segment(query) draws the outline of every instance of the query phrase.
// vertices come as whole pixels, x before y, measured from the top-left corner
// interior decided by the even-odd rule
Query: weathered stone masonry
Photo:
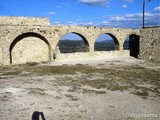
[[[155,61],[160,62],[160,25],[158,28],[158,26],[156,27],[147,27],[143,29],[140,30],[140,58],[142,59],[151,60]]]
[[[49,25],[48,23],[48,19],[45,18],[41,19],[30,18],[28,19],[30,20],[25,20],[29,18],[27,18],[20,17],[20,19],[18,18],[16,23],[15,24],[16,18],[14,17],[2,17],[2,20],[0,17],[0,24],[1,22],[0,29],[0,48],[2,49],[2,53],[0,54],[2,59],[1,64],[8,65],[12,63],[15,64],[28,62],[37,61],[39,62],[44,60],[44,61],[48,60],[47,61],[51,60],[51,41],[54,34],[53,35],[52,29]],[[48,49],[48,53],[43,53],[43,52],[38,56],[32,56],[33,53],[36,52],[31,50],[37,50],[41,47],[47,49]],[[29,56],[31,57],[27,60],[28,59],[18,60],[26,57],[19,56],[18,53],[21,54],[19,53],[23,54],[24,50],[25,50],[28,48],[29,51],[23,56]],[[44,58],[42,54],[42,53],[45,54],[43,55],[48,54],[48,58]],[[20,43],[22,39],[23,39],[23,43]],[[35,47],[37,46],[41,46],[39,48]],[[45,48],[46,44],[48,48]],[[35,24],[34,26],[32,25]],[[17,51],[20,50],[22,51]],[[33,24],[32,22],[33,20]],[[19,43],[19,47],[18,45]]]
[[[0,17],[0,64],[5,65],[15,64],[19,64],[29,62],[34,62],[51,61],[53,60],[52,56],[54,52],[56,52],[57,45],[62,36],[63,36],[68,33],[73,33],[77,34],[81,36],[88,47],[88,52],[84,53],[83,52],[79,53],[71,53],[65,54],[57,53],[57,61],[66,60],[79,60],[79,61],[83,59],[90,60],[98,58],[102,58],[104,59],[110,56],[124,56],[129,55],[128,51],[123,50],[123,45],[125,40],[128,35],[140,35],[138,30],[127,29],[119,28],[108,28],[92,27],[70,26],[51,26],[48,19],[46,18],[38,18],[16,17]],[[105,34],[105,33],[110,35],[113,39],[116,44],[116,48],[118,48],[114,51],[110,51],[96,52],[94,50],[94,45],[96,40],[101,34]],[[143,56],[143,54],[140,55]]]

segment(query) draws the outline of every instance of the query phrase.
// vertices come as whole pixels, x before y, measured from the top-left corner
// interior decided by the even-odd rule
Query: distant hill
[[[129,40],[127,40],[125,41],[123,46],[124,50],[129,50]]]
[[[86,52],[87,50],[87,48],[84,42],[82,41],[84,40],[60,40],[59,45],[58,43],[59,47],[59,48],[61,52],[61,53],[65,53],[80,52]]]
[[[83,40],[60,40],[59,44],[58,45],[61,52],[62,53],[66,53],[81,52],[87,52],[87,50],[88,50],[86,45],[85,44]],[[113,40],[107,40],[109,41],[105,41],[95,42],[95,46],[93,47],[95,47],[95,51],[104,51],[115,50],[115,44]],[[125,49],[128,49],[129,42],[127,40],[124,45]]]
[[[113,40],[110,40],[106,41],[108,40],[105,41],[95,42],[95,51],[104,51],[115,50],[115,44]]]

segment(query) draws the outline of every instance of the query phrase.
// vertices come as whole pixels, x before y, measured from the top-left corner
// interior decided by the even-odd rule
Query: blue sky
[[[42,17],[47,17],[49,18],[52,25],[71,25],[92,26],[115,27],[132,28],[140,28],[142,25],[142,4],[143,0],[0,0],[0,16],[21,16]],[[146,15],[145,25],[152,25],[150,26],[156,25],[160,25],[160,0],[150,0],[150,2],[146,2],[146,3],[145,11],[146,9],[145,17]]]

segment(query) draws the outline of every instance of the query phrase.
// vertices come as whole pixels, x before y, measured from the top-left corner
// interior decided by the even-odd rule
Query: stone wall
[[[24,25],[37,26],[35,25],[42,26],[49,26],[50,24],[49,19],[47,18],[39,18],[25,17],[16,17],[4,16],[0,16],[0,25]]]
[[[147,27],[143,29],[140,30],[140,58],[143,59],[156,61],[160,62],[160,26],[158,27]]]
[[[2,48],[0,46],[0,65],[3,63],[2,58]]]
[[[2,49],[2,61],[1,62],[3,65],[9,65],[11,63],[11,58],[13,60],[13,63],[15,63],[18,64],[18,61],[22,63],[35,61],[36,62],[46,61],[51,61],[51,52],[53,49],[50,48],[54,45],[52,45],[53,37],[54,36],[54,32],[52,31],[52,28],[49,26],[44,27],[44,26],[9,26],[9,25],[3,25],[3,26],[0,26],[0,47]],[[37,54],[41,54],[41,55],[38,56],[43,56],[41,60],[40,57],[36,58],[37,56],[35,54],[34,55],[29,52],[33,50],[36,51]],[[10,48],[13,47],[13,51],[12,52]],[[19,49],[19,47],[22,47],[23,46],[23,49]],[[22,53],[25,53],[24,56],[21,56],[22,55]],[[44,56],[49,55],[44,59]],[[37,53],[37,51],[41,51],[40,53]],[[29,40],[29,38],[32,38],[32,40]],[[43,47],[47,45],[48,47]],[[49,54],[48,53],[47,51],[49,50]],[[13,52],[13,51],[17,51],[17,52]],[[12,45],[12,44],[15,44],[15,45]],[[18,52],[18,50],[21,50]],[[46,51],[46,52],[43,52],[43,51]],[[21,52],[21,55],[20,55],[20,52]],[[42,53],[45,55],[42,55]],[[17,62],[15,60],[18,60]],[[50,59],[48,60],[49,57]],[[23,52],[22,50],[24,50]],[[13,59],[12,57],[14,57]],[[24,58],[25,56],[26,58]],[[23,61],[22,58],[23,58]]]
[[[123,57],[129,56],[129,50],[124,50],[123,52],[117,51],[119,50],[115,50],[113,51],[104,51],[88,52],[83,52],[69,53],[61,54],[57,54],[57,58],[56,61],[67,61],[71,62],[72,61],[81,62],[85,61],[100,60],[104,60],[109,58],[120,57],[118,56]]]
[[[15,44],[15,45],[11,51],[12,64],[21,64],[29,62],[40,62],[47,61],[51,60],[49,58],[49,48],[47,44],[42,40],[36,37],[28,37],[24,38]]]
[[[126,41],[127,36],[132,34],[139,35],[139,31],[138,29],[132,30],[134,29],[117,28],[107,28],[97,27],[89,26],[91,27],[74,26],[56,26],[54,30],[55,31],[55,35],[53,36],[54,42],[54,44],[57,44],[61,38],[63,36],[68,33],[74,33],[80,36],[85,39],[87,43],[89,46],[89,50],[90,52],[94,52],[94,45],[99,36],[103,34],[107,34],[112,37],[115,43],[117,49],[116,50],[124,51],[123,50],[123,46],[125,39]]]
[[[65,60],[75,60],[79,61],[82,58],[86,60],[98,59],[101,58],[105,59],[108,57],[129,55],[129,52],[125,52],[123,49],[123,45],[125,40],[128,35],[139,35],[139,30],[126,29],[122,28],[106,28],[96,27],[90,26],[92,27],[72,26],[50,26],[49,21],[47,18],[39,18],[17,17],[0,17],[0,64],[5,65],[15,64],[19,64],[29,62],[33,62],[52,61],[53,59],[52,55],[56,52],[56,48],[61,38],[62,37],[66,34],[70,33],[74,33],[80,36],[81,36],[85,43],[87,43],[88,49],[89,49],[87,53],[82,53],[76,52],[78,53],[64,54],[57,54],[57,61]],[[94,47],[95,42],[97,39],[101,34],[107,34],[111,36],[115,42],[116,43],[117,49],[114,51],[99,52],[95,52]]]

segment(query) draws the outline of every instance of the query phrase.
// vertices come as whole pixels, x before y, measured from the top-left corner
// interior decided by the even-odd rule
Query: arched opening
[[[117,39],[114,35],[107,33],[103,34],[101,34],[97,39],[94,45],[95,51],[106,51],[119,50],[119,43]]]
[[[61,37],[61,38],[58,44],[59,49],[61,53],[67,53],[82,52],[88,52],[89,50],[89,46],[88,42],[84,36],[80,34],[73,32],[72,33],[68,33]]]
[[[20,35],[14,39],[10,46],[10,64],[20,64],[30,62],[36,62],[49,61],[50,59],[50,46],[47,40],[42,36],[39,34],[30,32],[28,33],[24,33]]]
[[[139,52],[139,36],[134,34],[130,34],[132,35],[127,36],[125,41],[123,45],[123,49],[126,50],[130,50],[130,56],[132,56],[136,58],[138,58]]]

